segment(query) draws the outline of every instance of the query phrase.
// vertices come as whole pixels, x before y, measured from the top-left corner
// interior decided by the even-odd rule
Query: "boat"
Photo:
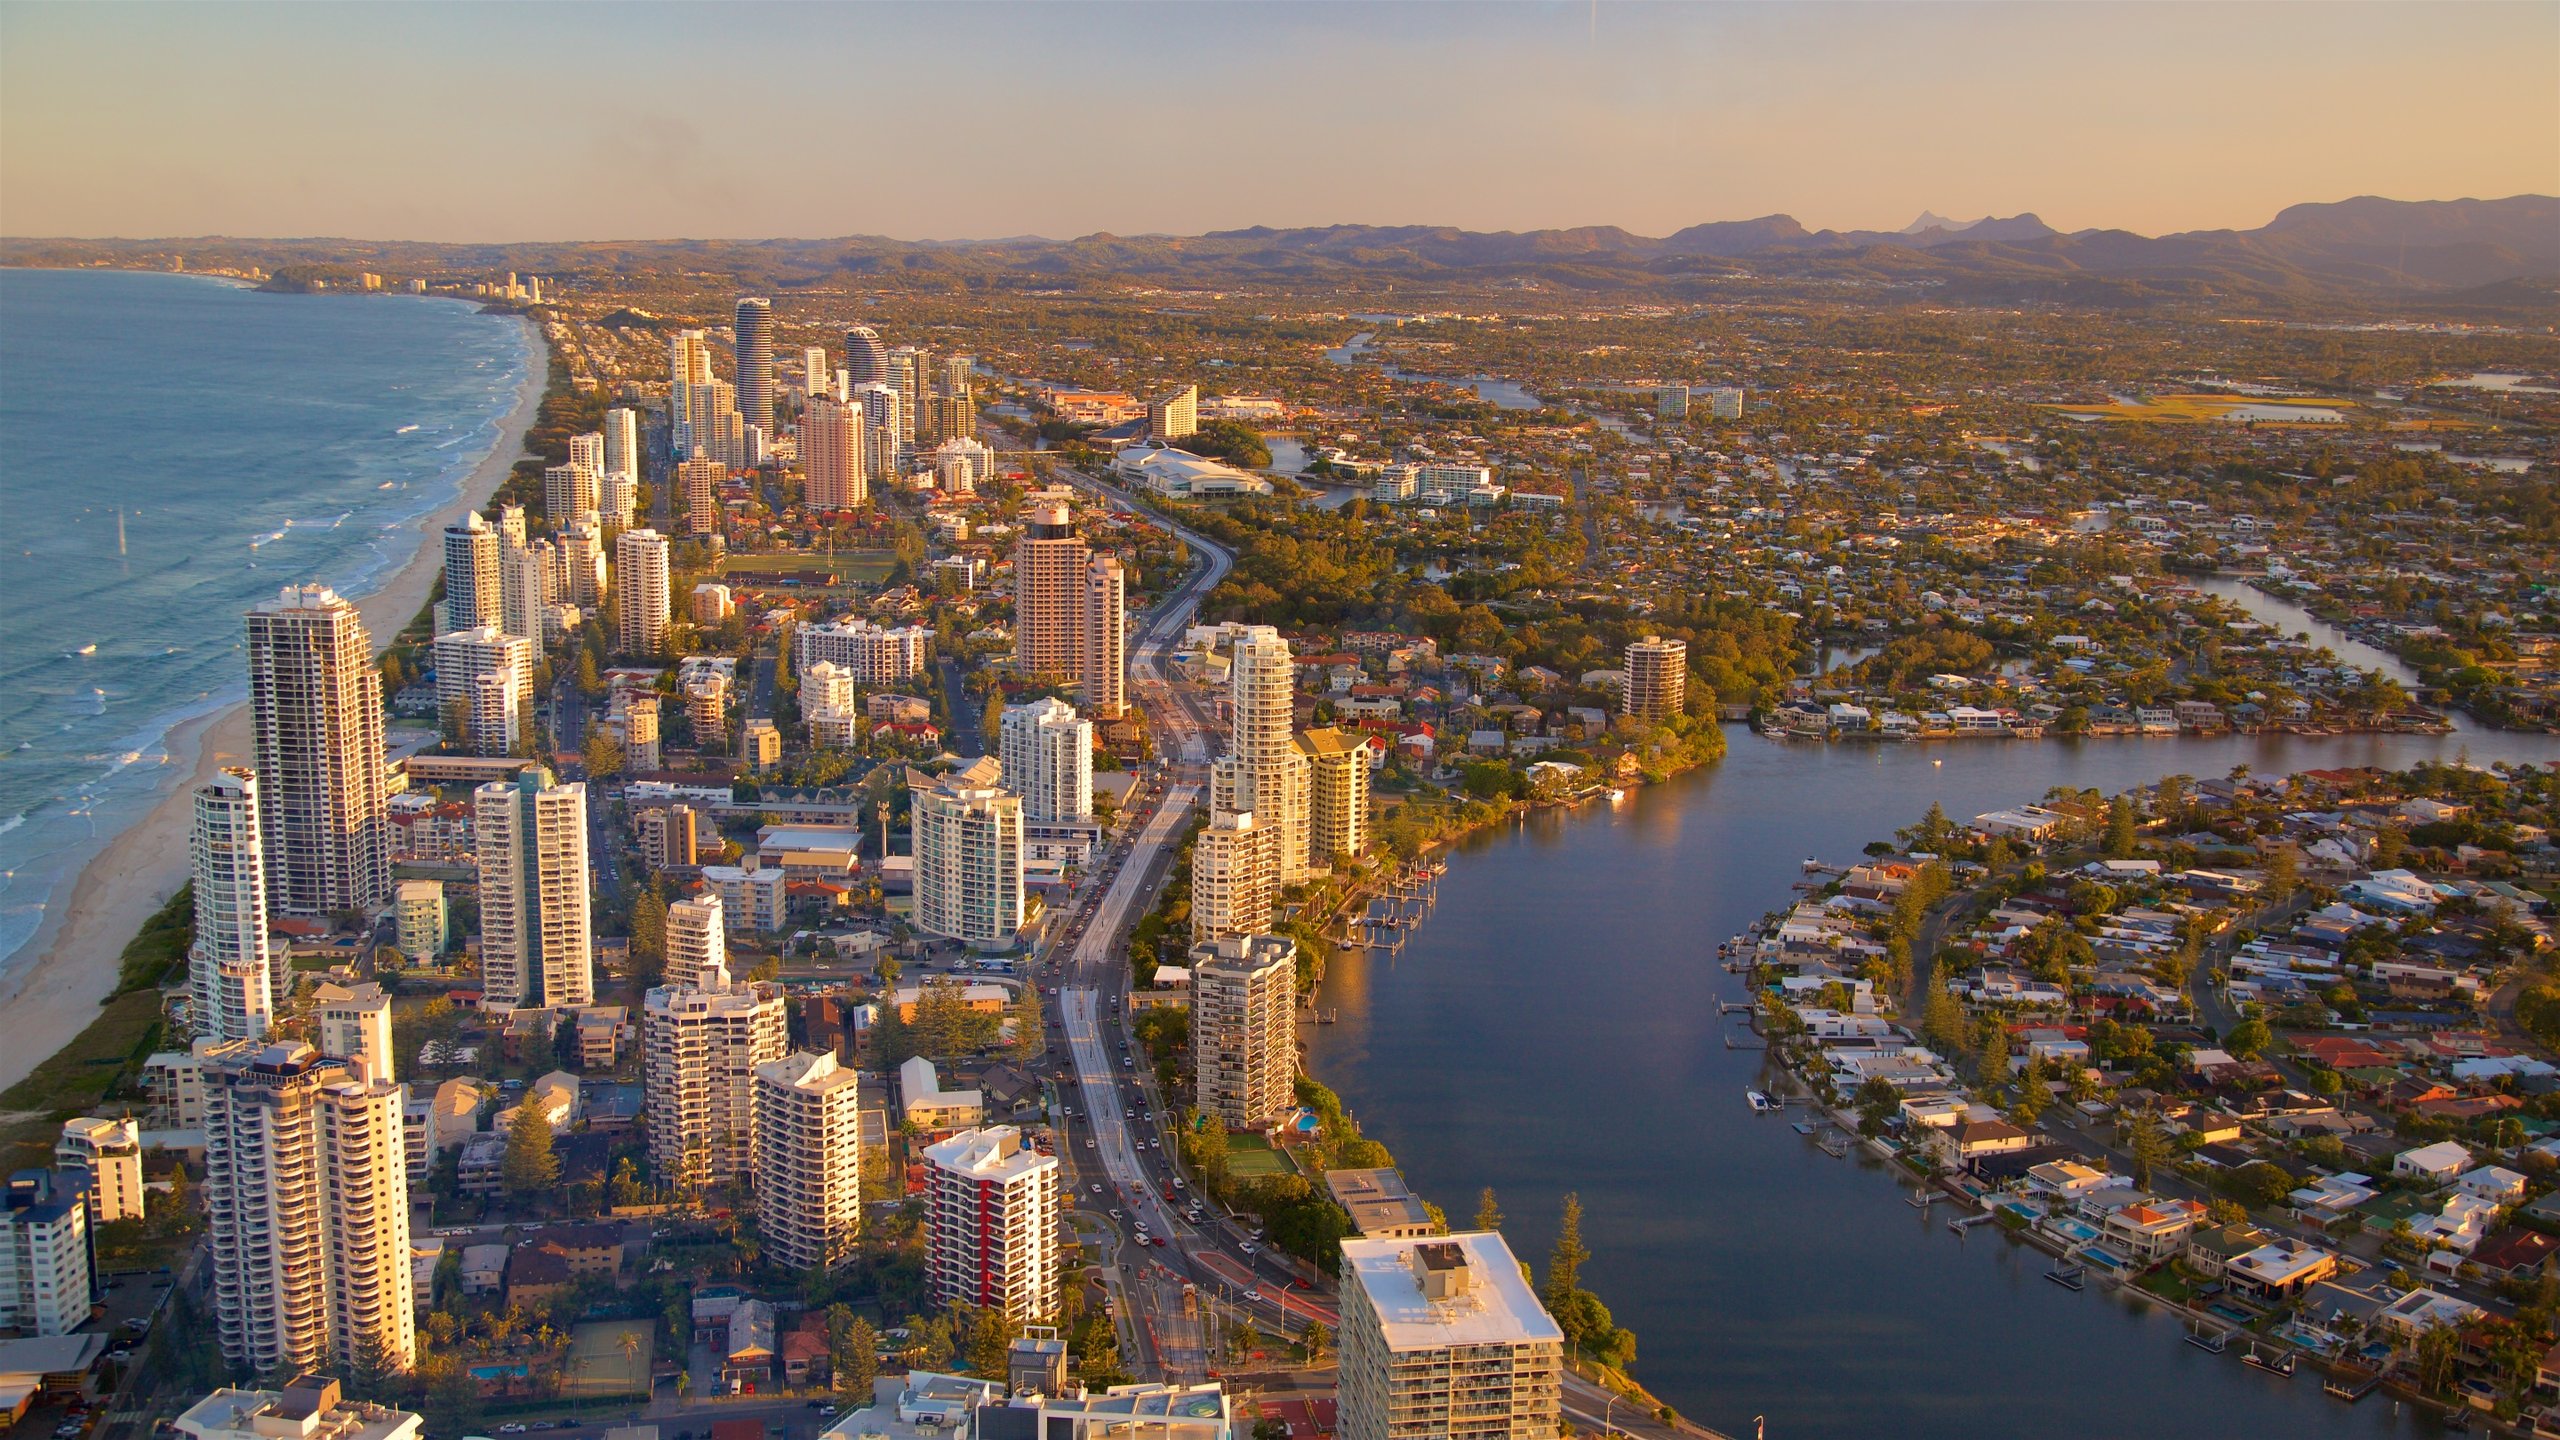
[[[394,431],[395,435],[405,435],[416,431],[421,427],[417,424],[411,424],[399,428]]]
[[[2249,1350],[2243,1357],[2244,1363],[2280,1377],[2289,1378],[2294,1374],[2298,1363],[2296,1355],[2291,1350],[2280,1350],[2272,1357],[2268,1356],[2253,1342]]]
[[[2050,1269],[2045,1273],[2045,1278],[2067,1289],[2077,1292],[2085,1289],[2086,1266],[2074,1263]]]
[[[1746,1098],[1751,1108],[1755,1113],[1768,1114],[1781,1112],[1781,1104],[1765,1093],[1756,1089],[1746,1090]]]
[[[2185,1338],[2186,1343],[2213,1354],[2225,1354],[2229,1332],[2205,1328],[2199,1324],[2191,1324]]]
[[[94,642],[78,648],[71,654],[83,657],[95,655],[99,647]]]

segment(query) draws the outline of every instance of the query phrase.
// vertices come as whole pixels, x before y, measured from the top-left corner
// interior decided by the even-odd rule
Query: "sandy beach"
[[[115,985],[120,954],[147,918],[188,880],[192,791],[220,767],[250,763],[250,707],[243,701],[175,728],[167,739],[170,772],[185,766],[187,778],[163,795],[148,814],[111,840],[78,875],[67,902],[50,914],[28,946],[28,959],[0,978],[0,1087],[13,1085],[89,1024]],[[460,514],[485,504],[521,456],[548,379],[548,350],[538,326],[525,319],[534,352],[521,393],[490,453],[465,481],[454,502],[412,523],[419,543],[409,563],[381,587],[356,602],[380,649],[425,605],[440,570],[439,532]]]

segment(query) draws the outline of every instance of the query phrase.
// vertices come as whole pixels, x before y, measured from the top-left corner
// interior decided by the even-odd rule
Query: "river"
[[[1790,899],[1803,857],[1842,861],[1939,803],[1956,818],[2039,797],[2058,784],[2117,791],[2174,772],[2212,777],[2243,763],[2260,775],[2325,765],[2403,765],[2467,751],[2474,760],[2560,758],[2560,738],[2496,734],[1963,741],[1901,746],[1780,744],[1733,726],[1727,759],[1618,804],[1544,815],[1466,843],[1452,857],[1437,909],[1397,955],[1339,956],[1318,1002],[1341,1019],[1310,1031],[1309,1063],[1426,1194],[1463,1222],[1483,1185],[1497,1188],[1514,1248],[1543,1268],[1562,1194],[1576,1190],[1585,1205],[1586,1281],[1640,1337],[1639,1375],[1667,1401],[1728,1433],[1747,1435],[1761,1414],[1772,1437],[2151,1437],[2392,1436],[2436,1433],[2380,1396],[2352,1408],[2325,1398],[2310,1371],[2287,1382],[2181,1344],[2178,1323],[2095,1289],[2075,1294],[2043,1281],[2045,1255],[1983,1230],[1961,1239],[1945,1231],[1946,1206],[1918,1213],[1877,1163],[1831,1159],[1782,1121],[1754,1116],[1742,1101],[1763,1057],[1725,1047],[1715,1001],[1742,998],[1741,982],[1716,968],[1714,945]],[[2373,653],[2291,606],[2214,587],[2366,664]]]

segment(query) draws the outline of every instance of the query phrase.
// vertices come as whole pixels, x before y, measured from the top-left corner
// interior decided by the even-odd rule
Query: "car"
[[[1118,1208],[1114,1208],[1107,1211],[1109,1218],[1116,1220],[1122,1219],[1122,1213]]]
[[[1095,1183],[1090,1186],[1091,1193],[1098,1195],[1102,1193],[1104,1188],[1100,1183]]]
[[[1239,1244],[1239,1252],[1249,1257],[1258,1253],[1259,1247],[1255,1242],[1246,1241]]]
[[[1090,1150],[1096,1148],[1096,1141],[1089,1137],[1085,1141],[1086,1148]]]
[[[1154,1238],[1153,1243],[1157,1248],[1165,1248],[1167,1244],[1165,1237],[1159,1236]]]
[[[539,1420],[531,1423],[530,1428],[535,1431],[546,1431],[559,1428],[558,1422],[547,1420]]]
[[[517,1434],[524,1433],[530,1428],[523,1422],[507,1422],[497,1427],[500,1434]]]
[[[807,1409],[822,1411],[829,1409],[829,1401],[814,1399],[807,1402]]]

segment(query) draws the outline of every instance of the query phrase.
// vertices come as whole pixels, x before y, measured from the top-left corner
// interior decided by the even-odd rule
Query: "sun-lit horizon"
[[[2435,201],[2560,190],[2560,6],[2055,6],[953,7],[101,7],[20,4],[0,12],[0,231],[19,236],[310,236],[475,243],[736,238],[1051,239],[1341,224],[1428,225],[1487,231],[1613,226],[1656,237],[1693,224],[1789,214],[1811,229],[1897,230],[1925,211],[1959,220],[2033,212],[2060,231],[2252,229],[2289,205],[2369,195]]]

